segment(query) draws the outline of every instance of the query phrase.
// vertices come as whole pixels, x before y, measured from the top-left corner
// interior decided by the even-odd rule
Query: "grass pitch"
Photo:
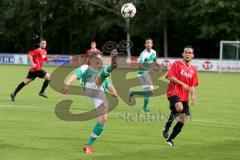
[[[207,160],[205,159],[214,160],[239,159],[240,155],[239,149],[240,147],[240,92],[240,74],[235,74],[200,72],[199,77],[200,85],[197,89],[197,104],[192,107],[192,117],[185,125],[183,131],[175,140],[176,148],[171,148],[165,144],[165,140],[162,136],[162,131],[165,121],[155,120],[134,120],[123,118],[123,114],[133,115],[139,112],[142,108],[142,99],[137,99],[137,107],[130,107],[121,100],[117,108],[109,114],[108,122],[103,133],[94,145],[94,155],[87,155],[83,153],[82,146],[85,144],[94,125],[96,120],[92,120],[83,122],[69,122],[63,121],[57,118],[54,112],[56,104],[61,100],[69,98],[75,100],[71,109],[76,114],[93,107],[87,98],[80,96],[64,96],[48,88],[46,93],[51,98],[47,99],[37,96],[44,80],[37,79],[19,93],[15,103],[11,102],[9,95],[24,78],[27,74],[28,66],[4,65],[0,65],[1,80],[0,91],[0,160],[83,160],[107,160],[118,159],[143,160],[147,159],[156,160],[162,159],[167,160],[180,159],[189,160]],[[150,99],[150,106],[152,113],[158,113],[158,111],[169,114],[168,102],[165,95]],[[56,68],[52,67],[43,68],[50,73]]]

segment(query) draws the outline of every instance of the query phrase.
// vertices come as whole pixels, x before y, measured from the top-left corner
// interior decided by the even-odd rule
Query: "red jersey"
[[[44,49],[38,48],[34,50],[29,52],[28,55],[31,55],[33,58],[33,63],[37,64],[36,65],[36,67],[35,68],[31,67],[29,69],[30,72],[35,72],[33,71],[41,70],[42,68],[43,63],[48,60],[48,58],[47,51]]]
[[[181,60],[177,60],[179,61],[176,61],[172,64],[170,69],[167,74],[167,77],[175,77],[180,81],[186,84],[190,87],[194,87],[198,85],[198,80],[196,68],[191,65],[187,65]],[[176,96],[180,97],[180,101],[188,101],[189,91],[184,90],[184,89],[182,86],[171,81],[170,81],[168,85],[167,92],[167,97]]]
[[[87,50],[85,54],[86,57],[88,57],[92,51],[101,51],[96,48],[94,49],[91,48]]]

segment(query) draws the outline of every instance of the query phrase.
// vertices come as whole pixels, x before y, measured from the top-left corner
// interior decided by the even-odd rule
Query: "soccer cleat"
[[[146,109],[145,111],[143,108],[142,113],[146,113],[150,112],[150,109]]]
[[[132,99],[134,94],[133,95],[133,91],[129,91],[128,93],[128,97],[129,103],[130,103]]]
[[[43,98],[48,98],[45,93],[41,93],[40,91],[39,96],[45,97]]]
[[[166,144],[172,147],[174,147],[175,146],[172,140],[167,140]]]
[[[117,58],[118,54],[117,49],[115,49],[111,51],[111,65],[113,69],[117,68]]]
[[[164,129],[162,133],[164,138],[168,138],[169,135],[168,130]]]
[[[83,151],[84,150],[86,154],[92,154],[93,152],[93,147],[91,146],[86,145],[83,147]]]
[[[10,96],[13,103],[15,101],[16,95],[13,93],[10,94]]]

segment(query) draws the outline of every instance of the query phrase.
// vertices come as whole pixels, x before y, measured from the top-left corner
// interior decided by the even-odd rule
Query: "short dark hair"
[[[42,39],[41,37],[40,42],[45,41],[47,40],[43,38]]]
[[[98,55],[102,55],[102,53],[100,51],[96,50],[97,51],[92,51],[90,52],[88,57],[90,58],[88,59],[92,59],[94,56],[100,54]]]
[[[96,42],[94,41],[92,41],[91,44],[95,43],[96,45]]]
[[[185,45],[184,50],[187,48],[189,48],[193,50],[194,53],[194,48],[193,47],[189,45],[190,46],[186,46]]]
[[[145,42],[149,40],[151,40],[153,43],[153,39],[149,38],[147,38],[146,37]]]

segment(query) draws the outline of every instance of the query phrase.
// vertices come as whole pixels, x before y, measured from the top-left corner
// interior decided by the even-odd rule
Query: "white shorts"
[[[95,107],[96,108],[100,107],[103,104],[106,108],[108,107],[108,103],[106,95],[102,86],[100,87],[97,86],[95,82],[95,81],[91,82],[87,82],[85,86],[85,91],[89,97],[90,99],[93,103]]]
[[[138,77],[144,90],[147,91],[153,91],[153,84],[150,76],[149,73],[145,73],[147,74],[138,75]]]

